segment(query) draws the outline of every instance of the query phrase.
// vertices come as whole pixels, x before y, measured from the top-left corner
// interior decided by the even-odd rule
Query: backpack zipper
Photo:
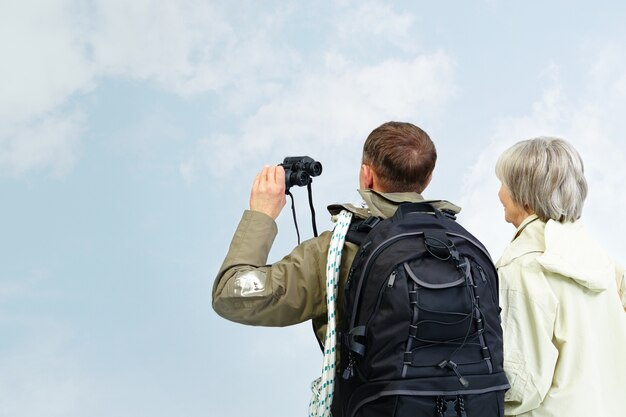
[[[377,299],[375,307],[368,319],[365,325],[366,330],[369,327],[370,323],[374,318],[377,314],[380,308],[380,305],[386,288],[389,289],[393,288],[396,278],[398,272],[397,271],[398,266],[396,266],[389,276],[386,286],[383,284],[380,288]]]
[[[496,294],[496,292],[493,287],[491,281],[487,280],[485,271],[484,270],[477,260],[474,259],[474,263],[480,274],[482,281],[488,286],[489,290],[489,292],[495,304],[498,304],[498,298]]]
[[[357,266],[361,259],[365,254],[366,249],[370,246],[371,242],[372,241],[368,241],[364,245],[360,247],[357,257],[356,261],[353,261],[352,265],[349,271],[348,278],[346,284],[346,291],[350,289],[353,280],[353,276]]]
[[[395,282],[397,271],[398,270],[394,269],[391,274],[388,281],[387,286],[388,288],[392,288]]]
[[[484,283],[486,283],[487,282],[485,274],[483,269],[476,261],[475,263],[476,265],[480,275],[483,282]]]
[[[352,351],[349,351],[348,358],[348,364],[342,375],[343,380],[348,380],[354,376],[354,368],[355,360]]]

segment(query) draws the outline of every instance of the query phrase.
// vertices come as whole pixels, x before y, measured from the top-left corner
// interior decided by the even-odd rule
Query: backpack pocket
[[[409,334],[403,359],[404,365],[402,378],[456,375],[464,386],[463,374],[483,374],[492,372],[489,360],[489,354],[484,342],[482,320],[475,291],[475,285],[472,277],[469,260],[465,259],[464,268],[457,268],[450,264],[437,263],[428,258],[403,263],[403,267],[408,278],[408,288],[412,314]]]
[[[505,374],[495,374],[487,377],[470,377],[473,389],[463,390],[449,389],[453,384],[449,377],[423,378],[393,381],[370,382],[360,386],[354,393],[343,412],[344,417],[376,417],[380,416],[399,417],[413,417],[417,416],[432,417],[502,417],[504,413],[503,395],[508,386]]]

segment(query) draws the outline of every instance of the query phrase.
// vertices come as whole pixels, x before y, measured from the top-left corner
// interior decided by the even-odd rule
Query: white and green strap
[[[352,213],[346,210],[342,210],[337,217],[331,240],[327,259],[326,282],[326,300],[328,316],[328,321],[324,345],[324,357],[321,377],[314,380],[311,387],[313,394],[309,406],[309,417],[330,417],[334,391],[336,354],[336,294],[338,286],[340,265],[343,247],[352,216]]]

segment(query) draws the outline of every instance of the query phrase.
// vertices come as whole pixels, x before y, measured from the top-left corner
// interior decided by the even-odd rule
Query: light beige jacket
[[[624,272],[589,236],[580,222],[562,224],[550,220],[546,224],[533,215],[526,219],[517,230],[516,236],[497,263],[500,280],[500,298],[504,336],[504,367],[511,386],[505,397],[505,415],[510,416],[537,417],[626,417],[626,316],[624,312],[626,283]]]

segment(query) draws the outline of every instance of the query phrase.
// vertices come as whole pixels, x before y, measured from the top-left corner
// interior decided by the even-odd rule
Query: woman
[[[582,160],[574,148],[562,139],[538,138],[517,143],[501,155],[496,166],[496,174],[502,184],[498,195],[504,207],[505,220],[517,227],[514,237],[497,264],[500,280],[500,298],[504,334],[505,370],[512,387],[505,396],[505,412],[506,416],[626,417],[626,316],[620,295],[626,287],[624,272],[589,236],[579,220],[587,192]]]

